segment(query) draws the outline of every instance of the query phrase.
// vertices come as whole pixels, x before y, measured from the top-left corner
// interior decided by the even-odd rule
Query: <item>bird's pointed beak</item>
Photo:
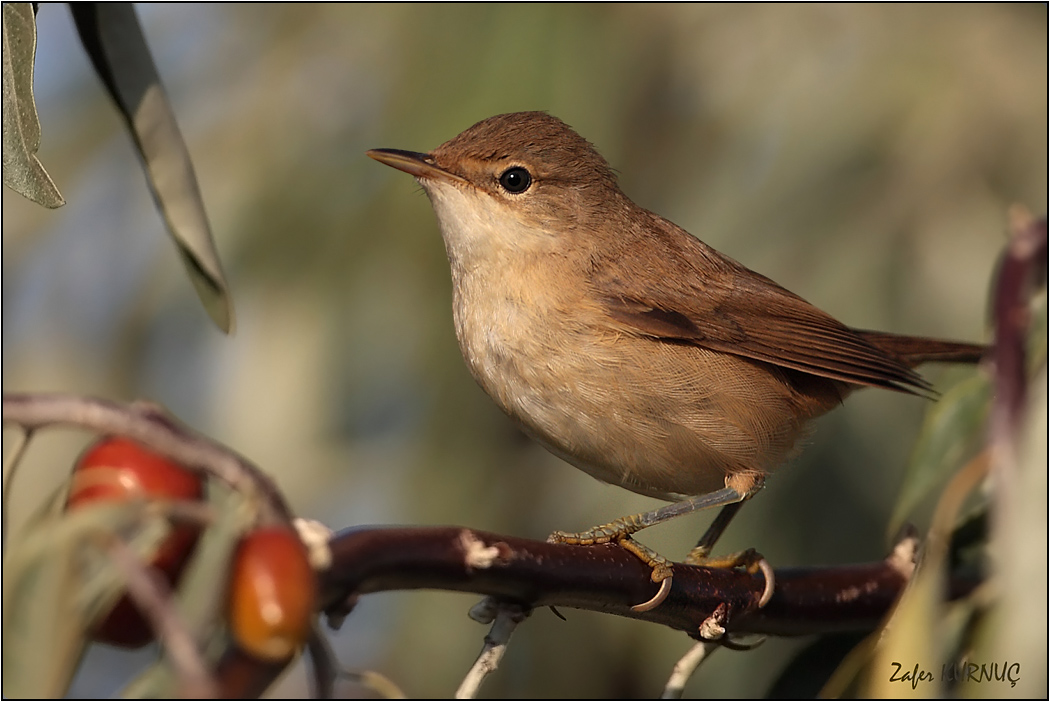
[[[437,166],[432,157],[428,154],[396,149],[373,149],[366,152],[367,156],[379,162],[405,172],[417,178],[436,180],[442,180],[455,183],[467,183],[466,180]]]

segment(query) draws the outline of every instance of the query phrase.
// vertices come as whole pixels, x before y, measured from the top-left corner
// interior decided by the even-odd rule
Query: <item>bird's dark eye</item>
[[[516,166],[510,168],[503,172],[499,179],[500,184],[507,192],[516,194],[524,192],[530,187],[532,180],[530,173],[525,168]]]

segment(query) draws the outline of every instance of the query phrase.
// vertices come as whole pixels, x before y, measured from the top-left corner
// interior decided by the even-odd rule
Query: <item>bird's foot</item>
[[[766,559],[753,548],[743,551],[713,558],[709,553],[710,549],[699,545],[691,551],[684,560],[686,564],[706,567],[728,569],[743,568],[746,572],[753,574],[762,573],[766,584],[758,603],[760,608],[765,606],[772,596],[775,584],[775,578],[772,568]]]
[[[650,611],[663,602],[670,591],[673,575],[672,565],[670,561],[643,544],[634,540],[630,535],[648,525],[641,524],[633,517],[625,517],[603,525],[597,526],[582,532],[573,533],[556,531],[547,538],[548,543],[561,543],[575,545],[597,545],[609,543],[615,543],[635,556],[652,569],[651,581],[660,585],[660,589],[649,601],[632,606],[632,610],[638,612]]]

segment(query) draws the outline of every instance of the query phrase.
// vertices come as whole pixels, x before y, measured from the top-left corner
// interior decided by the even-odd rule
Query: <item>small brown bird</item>
[[[620,191],[615,173],[592,145],[560,120],[540,111],[500,115],[481,121],[428,154],[388,149],[369,150],[369,157],[413,175],[427,192],[438,218],[452,272],[455,327],[461,351],[476,381],[527,433],[557,455],[600,480],[676,504],[576,534],[556,533],[552,539],[574,543],[619,542],[654,567],[653,582],[670,578],[670,564],[629,537],[636,530],[697,509],[729,504],[697,547],[703,558],[736,510],[794,450],[809,421],[838,405],[852,390],[869,385],[923,396],[932,389],[912,368],[925,361],[975,362],[982,356],[983,346],[851,329],[774,282],[714,250],[673,223],[636,205]]]

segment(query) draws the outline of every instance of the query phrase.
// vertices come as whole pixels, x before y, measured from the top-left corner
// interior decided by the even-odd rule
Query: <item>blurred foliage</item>
[[[38,154],[61,183],[70,206],[51,213],[5,192],[3,212],[3,389],[61,391],[155,400],[272,472],[299,512],[338,527],[369,523],[450,523],[535,537],[651,508],[656,503],[595,482],[526,440],[476,387],[459,356],[452,327],[447,263],[430,205],[410,180],[363,157],[369,147],[429,150],[486,116],[542,108],[572,124],[619,170],[626,194],[855,327],[983,340],[985,298],[1011,203],[1047,210],[1047,17],[1045,5],[656,6],[596,5],[142,6],[141,22],[186,139],[239,308],[237,336],[227,340],[208,325],[160,239],[161,227],[118,120],[90,72],[64,7],[40,8],[36,95],[43,136]],[[881,559],[887,547],[884,535],[923,410],[922,400],[872,390],[820,421],[801,457],[775,476],[719,543],[727,551],[756,546],[777,566]],[[543,611],[519,628],[501,668],[483,689],[491,697],[653,696],[688,643],[679,633],[578,611],[565,623]],[[481,646],[484,629],[466,619],[470,596],[412,592],[365,597],[333,642],[344,666],[382,670],[412,696],[450,695]],[[690,682],[686,695],[761,696],[804,641],[777,640],[747,655],[723,651]],[[82,437],[60,435],[35,443],[14,485],[20,496],[10,514],[15,530],[71,466]],[[143,660],[96,647],[72,693],[109,695]],[[685,554],[710,517],[700,516],[645,534],[644,542],[670,555]],[[942,390],[976,373],[965,369],[928,372]],[[304,695],[301,670],[276,687],[274,695]],[[924,530],[932,503],[910,516]]]
[[[991,391],[991,379],[981,373],[952,387],[927,414],[902,483],[902,490],[886,531],[889,538],[893,538],[910,517],[921,501],[937,494],[940,487],[959,467],[964,458],[971,457],[985,442],[984,429],[988,414]]]
[[[229,490],[212,483],[209,490],[209,503],[215,507],[216,521],[205,530],[199,549],[195,551],[175,596],[175,607],[188,635],[196,642],[201,642],[202,658],[213,666],[228,645],[230,636],[226,628],[217,625],[222,619],[228,606],[228,578],[238,543],[255,525],[257,507],[244,494]],[[121,691],[121,696],[132,699],[159,699],[175,697],[181,689],[178,666],[169,654],[161,656]]]
[[[3,644],[4,696],[19,698],[51,698],[64,695],[82,657],[87,628],[99,615],[108,612],[121,594],[123,579],[105,552],[110,540],[119,534],[138,557],[152,553],[168,531],[167,521],[155,514],[150,515],[143,500],[95,505],[66,516],[59,508],[64,501],[51,498],[48,508],[41,511],[4,555],[3,602]]]

